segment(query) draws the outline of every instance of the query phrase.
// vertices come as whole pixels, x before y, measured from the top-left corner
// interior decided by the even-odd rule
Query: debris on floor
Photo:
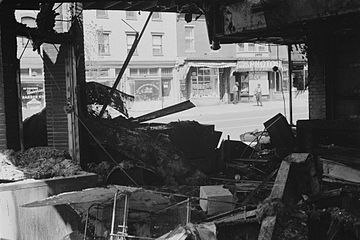
[[[81,167],[73,162],[67,151],[55,150],[57,149],[46,147],[36,147],[34,148],[30,148],[23,152],[16,152],[8,150],[1,153],[0,156],[0,164],[5,168],[1,168],[0,173],[0,180],[12,180],[16,181],[26,179],[41,179],[64,176],[71,176],[87,173],[81,169]]]
[[[115,118],[97,118],[97,113],[92,111],[83,121],[92,134],[89,138],[90,148],[86,171],[98,173],[102,178],[105,185],[111,184],[131,186],[138,185],[155,192],[165,194],[166,206],[155,206],[150,213],[142,210],[129,212],[129,233],[136,236],[163,239],[248,239],[261,240],[280,239],[310,240],[321,239],[341,239],[342,234],[351,240],[359,239],[360,213],[358,200],[360,196],[358,162],[343,152],[344,146],[326,145],[313,136],[309,151],[298,152],[306,139],[301,131],[311,135],[305,125],[296,138],[284,115],[278,114],[264,123],[265,131],[253,131],[241,135],[241,141],[223,140],[218,148],[221,132],[216,131],[214,125],[204,125],[194,121],[180,121],[167,124],[157,123],[143,123],[144,121],[192,107],[191,102],[145,115],[137,119],[127,118],[126,104],[113,99],[116,106],[123,115]],[[84,172],[78,165],[74,164],[66,152],[41,147],[27,149],[24,153],[6,152],[0,156],[1,163],[0,175],[9,180],[17,180],[25,178],[43,178],[79,174]],[[109,229],[111,206],[100,210],[106,215],[96,216],[98,208],[92,209],[87,236],[96,237],[102,234],[98,227]],[[98,97],[103,93],[94,85],[91,94],[94,103],[99,103]],[[44,112],[33,118],[44,122]],[[360,152],[353,148],[354,156],[360,156]],[[106,218],[103,223],[99,223],[98,217]]]

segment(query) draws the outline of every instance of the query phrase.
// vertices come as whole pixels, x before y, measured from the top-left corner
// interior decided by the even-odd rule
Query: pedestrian
[[[254,94],[256,98],[257,106],[263,106],[262,103],[262,95],[261,86],[259,83],[256,89],[255,88],[255,92]]]
[[[233,103],[236,104],[238,103],[239,97],[239,83],[237,82],[236,81],[232,89],[233,99]]]

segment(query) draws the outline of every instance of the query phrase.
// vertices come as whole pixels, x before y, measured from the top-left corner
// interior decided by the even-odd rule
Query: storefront
[[[128,91],[130,94],[135,96],[135,101],[156,101],[165,98],[170,97],[172,89],[173,71],[173,67],[165,67],[161,68],[155,67],[148,68],[129,68],[129,76],[127,79]]]
[[[224,63],[222,62],[188,62],[183,68],[187,68],[185,72],[185,78],[180,80],[181,94],[183,99],[203,99],[219,101],[224,98],[229,91],[229,77],[231,68],[235,67],[235,62]]]
[[[240,83],[240,92],[242,96],[252,96],[256,88],[260,85],[262,92],[263,96],[269,96],[274,89],[281,89],[281,81],[278,82],[272,67],[277,66],[281,71],[282,65],[281,61],[265,60],[245,60],[243,61],[238,61],[235,73],[236,81]]]

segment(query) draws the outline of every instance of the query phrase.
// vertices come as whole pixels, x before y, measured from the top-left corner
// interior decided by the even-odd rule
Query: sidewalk
[[[266,110],[276,109],[283,108],[284,104],[282,100],[263,100],[263,107],[257,106],[254,100],[247,102],[247,100],[243,100],[243,101],[236,104],[229,103],[220,103],[211,105],[201,106],[197,106],[191,109],[181,112],[181,116],[208,115],[218,115],[235,112],[247,112],[261,109]],[[131,109],[129,109],[129,116],[136,117],[157,110],[162,109],[162,105],[161,101],[154,102],[135,102]],[[304,96],[293,99],[293,107],[308,107],[308,99]],[[288,112],[289,106],[289,99],[285,99],[285,104]],[[196,101],[192,102],[196,105]]]

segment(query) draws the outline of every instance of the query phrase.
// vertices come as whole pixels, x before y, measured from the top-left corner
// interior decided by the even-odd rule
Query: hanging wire
[[[64,4],[62,3],[64,2],[60,3],[55,9],[52,10],[55,11]]]
[[[22,57],[27,48],[28,45],[30,41],[30,40],[29,38],[19,58],[20,61]]]
[[[51,79],[53,80],[55,85],[60,92],[61,90],[61,89],[56,81],[55,77],[54,77],[46,63],[43,56],[42,56],[40,52],[39,51],[39,55],[43,61],[44,65],[46,69],[50,75]]]
[[[105,148],[101,143],[91,131],[82,120],[77,113],[74,112],[74,114],[77,118],[79,121],[90,135],[96,143],[104,152],[110,159],[112,161],[116,164],[119,168],[129,179],[134,185],[138,187],[139,186],[135,180],[126,172],[112,156]]]

